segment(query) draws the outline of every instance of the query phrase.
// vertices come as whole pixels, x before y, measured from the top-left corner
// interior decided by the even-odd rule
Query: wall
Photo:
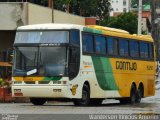
[[[81,16],[73,15],[65,12],[57,11],[59,10],[54,10],[54,22],[57,23],[69,23],[74,24],[85,25],[85,18],[83,17],[79,17]]]
[[[27,3],[14,3],[0,2],[0,30],[14,30],[19,26],[31,24],[52,23],[52,9],[47,7],[43,7],[35,4]],[[59,10],[54,10],[54,22],[57,23],[69,23],[76,24],[85,25],[85,18],[80,16],[74,15],[65,12],[57,11]]]
[[[87,17],[89,18],[85,18],[85,25],[96,25],[96,17]]]
[[[37,5],[29,3],[28,4],[28,24],[36,24],[47,23],[51,23],[52,21],[52,10],[50,8],[44,7]]]
[[[52,21],[52,9],[47,7],[44,7],[37,5],[29,3],[28,10],[28,24],[32,24],[47,23],[51,23]],[[76,24],[85,25],[85,18],[75,15],[74,15],[64,12],[56,10],[53,11],[54,17],[54,23],[67,23]]]
[[[4,2],[3,4],[1,1],[0,6],[0,30],[14,30],[19,26],[28,24],[27,23],[27,3],[21,4],[23,3],[15,3],[9,4]]]

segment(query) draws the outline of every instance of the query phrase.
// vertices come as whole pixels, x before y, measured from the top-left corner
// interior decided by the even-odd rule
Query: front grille
[[[42,84],[49,84],[51,82],[49,81],[40,81],[37,83]]]
[[[35,81],[24,81],[26,85],[27,84],[35,84]]]

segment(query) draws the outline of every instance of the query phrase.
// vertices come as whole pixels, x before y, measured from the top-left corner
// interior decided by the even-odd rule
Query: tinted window
[[[107,40],[107,47],[108,49],[107,50],[109,55],[117,55],[117,39],[116,38],[108,37]]]
[[[130,53],[131,57],[138,57],[139,55],[139,47],[138,42],[134,41],[130,41]]]
[[[79,45],[79,31],[75,30],[72,30],[70,33],[70,42],[73,44]]]
[[[93,35],[84,33],[82,35],[83,51],[84,52],[91,52],[89,53],[93,52]]]
[[[149,44],[149,54],[150,58],[154,58],[154,57],[153,50],[154,52],[153,48],[153,44]]]
[[[106,42],[104,37],[102,36],[96,36],[95,39],[95,47],[96,53],[106,54]]]
[[[140,45],[140,54],[141,58],[148,58],[148,44],[146,43],[141,42]]]
[[[44,31],[46,30],[42,31],[38,31],[34,30],[36,31],[20,31],[16,33],[15,43],[69,43],[69,32],[67,31]]]
[[[119,52],[121,56],[128,56],[128,41],[126,40],[120,39],[119,44]]]

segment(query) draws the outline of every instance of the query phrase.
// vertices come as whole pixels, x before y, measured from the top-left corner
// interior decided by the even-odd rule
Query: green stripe
[[[100,34],[102,34],[102,31],[100,30],[98,30],[90,28],[85,27],[84,26],[83,31],[88,32]]]
[[[96,77],[98,81],[99,86],[104,90],[118,90],[118,86],[116,84],[112,70],[112,66],[111,66],[109,58],[97,57],[92,57],[92,60],[93,62],[96,75]]]
[[[57,81],[61,79],[63,77],[45,77],[44,80],[49,81]]]

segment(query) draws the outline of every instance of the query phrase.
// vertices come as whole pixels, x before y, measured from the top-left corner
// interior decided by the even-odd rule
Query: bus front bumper
[[[47,98],[70,98],[69,92],[70,94],[71,92],[68,86],[20,86],[16,85],[18,86],[13,85],[12,88],[12,96],[15,97],[32,97]]]

